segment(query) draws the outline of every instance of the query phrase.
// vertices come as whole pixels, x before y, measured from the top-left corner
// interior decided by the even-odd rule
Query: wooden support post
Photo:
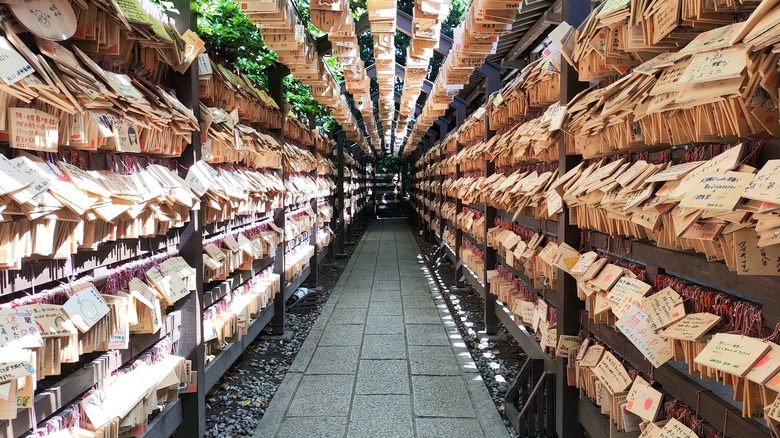
[[[372,179],[372,198],[373,206],[374,210],[373,215],[374,218],[378,218],[378,209],[377,198],[376,193],[377,195],[376,180],[377,168],[375,164],[373,168]]]
[[[445,181],[445,177],[444,173],[440,170],[438,177],[438,185],[439,207],[439,211],[435,213],[440,218],[438,231],[439,233],[439,237],[443,243],[444,237],[444,221],[441,217],[441,209],[445,202],[443,190],[443,185]],[[438,152],[437,162],[441,163],[444,158],[443,149],[444,148],[440,148]]]
[[[442,186],[444,182],[444,176],[440,171],[440,174],[433,177],[437,180],[438,191],[436,195],[438,197],[439,205],[439,211],[433,211],[433,214],[441,219],[441,206],[444,204]],[[438,129],[437,141],[440,142],[447,136],[449,124],[445,118],[439,117],[435,123],[439,130]],[[444,222],[440,220],[439,226],[436,233],[440,239],[443,239]],[[435,157],[436,163],[440,162],[443,158],[442,148],[440,147]],[[433,243],[436,244],[435,240]]]
[[[348,179],[349,181],[349,190],[348,194],[350,199],[350,201],[347,205],[348,212],[349,216],[349,224],[346,224],[346,241],[352,244],[353,232],[353,225],[355,218],[355,213],[354,208],[353,197],[354,193],[352,188],[354,180],[353,176],[352,159],[350,162],[350,175]],[[353,143],[350,147],[349,151],[353,161],[355,157],[354,148],[355,144]]]
[[[341,131],[336,134],[337,148],[337,183],[336,204],[337,202],[336,212],[338,216],[336,232],[338,233],[336,237],[337,241],[337,254],[345,254],[345,212],[344,181],[344,152],[346,137],[345,132]]]
[[[319,227],[318,215],[319,193],[315,193],[314,197],[310,201],[310,206],[314,215],[314,222],[310,232],[310,245],[314,246],[314,253],[310,260],[310,273],[306,280],[308,286],[315,288],[318,286],[318,271],[319,265],[318,261],[317,238]],[[313,115],[309,115],[309,128],[314,129],[316,125]],[[310,173],[316,183],[318,176],[318,174],[316,166]],[[309,150],[316,159],[317,154],[316,145],[312,145]]]
[[[455,131],[465,122],[467,106],[467,102],[456,96],[451,104],[456,110],[456,122]],[[456,260],[459,260],[463,237],[461,230],[453,223],[455,227],[455,248],[453,248]],[[463,269],[462,265],[459,261],[455,267],[456,287],[463,288],[465,285],[463,281]],[[457,197],[455,201],[456,207],[455,211],[456,217],[463,211],[463,204],[461,198]],[[456,164],[455,175],[455,180],[462,177],[461,167],[460,164]],[[455,154],[459,153],[462,149],[462,144],[456,140],[456,149]]]
[[[440,141],[444,139],[448,132],[448,122],[444,117],[440,117],[433,123],[436,125],[437,129],[436,137],[436,141]]]
[[[489,229],[495,225],[496,213],[496,209],[488,204],[487,196],[484,203],[485,220],[484,239],[485,244],[484,261],[484,270],[481,274],[485,290],[484,310],[485,326],[485,331],[487,335],[493,335],[497,332],[499,319],[496,310],[496,296],[490,292],[490,284],[488,281],[488,272],[492,270],[496,269],[496,251],[487,244],[487,238]],[[487,60],[484,65],[476,70],[479,71],[487,77],[487,86],[486,103],[488,97],[501,89],[501,75],[503,68]],[[484,165],[484,175],[486,178],[493,175],[495,171],[495,165],[490,156],[486,158]],[[486,132],[485,141],[489,141],[495,134],[495,131],[490,129],[489,118],[486,114],[484,120]]]
[[[583,429],[578,420],[578,388],[568,386],[567,377],[567,360],[560,357],[556,359],[556,390],[555,394],[556,432],[560,437],[583,436]],[[575,279],[559,270],[557,283],[558,295],[557,312],[557,335],[577,335],[580,331],[579,311],[584,303],[578,299]],[[586,85],[578,81],[576,70],[563,59],[561,75],[561,104],[565,105]],[[591,4],[589,0],[563,0],[562,10],[564,15],[563,19],[576,28],[581,24],[590,12]],[[558,218],[558,242],[568,244],[575,248],[579,247],[580,230],[574,225],[570,225],[569,209],[565,208]],[[582,157],[566,156],[565,137],[562,132],[559,137],[559,172],[564,173],[575,166]]]
[[[466,101],[456,96],[450,105],[452,107],[455,109],[455,117],[456,125],[455,129],[459,128],[463,123],[465,121],[468,104]]]
[[[361,222],[365,220],[366,215],[367,199],[367,165],[369,158],[367,155],[361,162],[361,178],[362,202],[361,217]]]
[[[274,273],[281,275],[280,289],[274,297],[274,316],[271,323],[273,335],[283,335],[286,312],[286,305],[284,295],[286,282],[290,279],[285,278],[285,260],[286,244],[282,235],[282,243],[277,249],[274,262]],[[283,78],[290,73],[288,67],[278,64],[269,72],[268,79],[269,93],[272,99],[275,101],[279,108],[284,108],[284,93]],[[274,222],[276,226],[283,230],[285,229],[285,207],[274,209]],[[282,113],[280,129],[274,131],[274,133],[284,145],[284,125],[286,116]],[[282,167],[279,171],[283,182],[286,178],[284,167],[285,158],[283,154],[282,159]]]
[[[203,246],[202,241],[203,209],[190,210],[190,220],[182,230],[178,249],[179,253],[189,265],[193,267],[196,274],[196,291],[190,294],[188,298],[176,303],[176,308],[181,311],[182,323],[177,349],[178,354],[192,361],[192,369],[197,371],[197,392],[181,394],[182,411],[188,413],[188,420],[183,422],[177,429],[179,436],[204,436],[206,428],[205,402],[206,397],[205,368],[205,346],[203,340]],[[194,116],[200,119],[199,106],[197,62],[183,74],[172,73],[172,81],[176,88],[177,95],[182,103],[193,111]],[[191,141],[182,154],[179,161],[184,168],[189,168],[201,158],[201,140],[199,132],[193,132]],[[181,15],[177,22],[181,34],[188,30],[196,30],[196,22],[195,11],[191,9],[190,3],[182,0],[174,0]],[[186,177],[186,170],[180,168],[180,176]]]

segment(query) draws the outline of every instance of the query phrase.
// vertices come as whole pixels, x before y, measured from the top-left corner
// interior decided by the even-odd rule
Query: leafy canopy
[[[266,46],[258,29],[240,9],[239,4],[230,0],[198,0],[197,22],[199,35],[212,55],[212,58],[231,66],[244,73],[252,80],[262,87],[268,89],[267,72],[277,61],[276,54]],[[309,88],[293,77],[289,76],[284,79],[285,98],[297,115],[304,120],[310,115],[314,115],[318,126],[327,131],[335,130],[338,125],[327,107],[320,104],[312,97]],[[467,0],[453,0],[450,13],[442,25],[442,33],[451,37],[454,29],[464,18],[468,5]],[[373,65],[373,37],[369,31],[358,36],[360,55],[366,66]],[[309,0],[294,0],[299,10],[309,32],[316,37],[324,35],[310,20]],[[395,40],[396,48],[396,60],[405,65],[406,51],[411,39],[403,33],[397,32]],[[343,69],[335,57],[325,57],[325,62],[338,82],[343,80]],[[430,62],[428,80],[434,80],[445,59],[442,55],[435,53]],[[366,0],[350,0],[350,6],[355,20],[359,19],[366,11]],[[398,0],[398,9],[412,15],[414,0]],[[376,80],[371,80],[371,93],[377,92],[378,88]],[[401,83],[396,82],[396,89],[400,91]]]
[[[262,87],[268,89],[267,70],[277,62],[276,54],[266,46],[258,29],[240,9],[239,4],[229,0],[198,0],[197,22],[199,36],[204,41],[214,60],[225,63],[246,74],[252,80]],[[293,110],[303,121],[314,114],[317,126],[326,131],[333,131],[337,126],[336,120],[330,115],[330,109],[320,104],[312,97],[309,88],[293,77],[289,76],[284,79],[284,98],[291,106]]]

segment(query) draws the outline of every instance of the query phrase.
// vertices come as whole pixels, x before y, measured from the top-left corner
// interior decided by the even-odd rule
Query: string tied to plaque
[[[764,341],[767,342],[778,342],[779,339],[780,341],[780,322],[778,322],[775,326],[772,332],[767,336],[761,339]]]
[[[749,153],[746,154],[740,162],[740,166],[743,165],[747,165],[755,167],[759,156],[764,145],[768,138],[764,137],[755,141]]]
[[[647,375],[648,380],[650,384],[656,383],[655,382],[654,378],[654,374],[655,368],[651,365],[648,370]]]
[[[655,164],[662,164],[670,162],[672,158],[672,150],[670,149],[665,149],[659,153],[658,159],[656,160]]]

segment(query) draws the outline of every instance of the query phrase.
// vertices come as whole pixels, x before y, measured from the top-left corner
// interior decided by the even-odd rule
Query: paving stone
[[[308,436],[331,437],[343,436],[347,429],[348,417],[336,417],[324,416],[322,417],[289,417],[284,420],[276,436],[279,438],[296,438]]]
[[[369,319],[375,316],[400,316],[404,314],[400,300],[394,301],[371,302],[369,307],[368,314]]]
[[[355,291],[367,290],[370,291],[374,283],[374,279],[361,279],[357,280],[349,279],[345,284],[345,289],[349,290],[352,289]]]
[[[410,394],[408,363],[406,360],[361,360],[359,366],[355,394],[370,394],[374,395],[385,394]]]
[[[366,320],[367,308],[360,309],[354,308],[347,308],[341,307],[337,304],[336,308],[331,315],[329,320],[329,324],[365,324]]]
[[[357,369],[357,364],[360,350],[360,346],[319,346],[315,351],[313,356],[306,370],[305,374],[336,374],[355,373]]]
[[[402,438],[414,436],[411,411],[411,402],[408,395],[356,395],[353,402],[348,432],[348,438],[364,438],[385,437]]]
[[[354,375],[305,375],[302,380],[287,412],[288,417],[345,416],[349,415],[350,403],[353,391]]]
[[[423,296],[431,296],[430,290],[425,280],[421,280],[416,283],[401,284],[401,289],[402,295]]]
[[[402,334],[393,334],[391,335],[364,335],[361,355],[361,359],[407,359],[405,336]]]
[[[370,303],[381,302],[389,302],[387,301],[396,302],[401,302],[402,296],[399,290],[373,290],[370,296]]]
[[[408,345],[431,346],[439,345],[442,346],[451,346],[450,341],[444,328],[441,324],[435,325],[411,324],[406,325],[407,341]]]
[[[420,279],[424,278],[424,270],[423,272],[424,265],[416,264],[412,264],[401,263],[399,266],[399,272],[401,272],[403,278],[407,278]]]
[[[431,272],[420,258],[420,250],[404,221],[374,221],[367,230],[332,293],[327,310],[319,319],[254,434],[255,438],[264,437],[356,437],[476,437],[507,438],[506,429],[467,351],[453,348],[445,325],[451,321],[446,310],[436,307],[443,303]]]
[[[340,296],[336,306],[341,309],[367,309],[369,304],[370,298],[370,294],[361,294],[359,295],[344,295]]]
[[[417,437],[422,438],[473,438],[486,437],[480,426],[479,421],[475,419],[455,418],[427,418],[417,418],[415,422]]]
[[[375,265],[374,261],[366,257],[361,256],[353,269],[349,274],[349,279],[369,278],[373,278],[375,271]],[[363,267],[357,267],[359,263],[365,266]]]
[[[435,417],[475,418],[475,413],[470,401],[469,394],[461,376],[412,376],[412,381],[414,405],[414,412],[416,416]]]
[[[288,372],[297,372],[301,373],[304,372],[316,350],[318,342],[322,336],[322,331],[311,331],[296,355],[294,360]]]
[[[441,324],[442,320],[437,309],[435,308],[422,309],[418,308],[409,308],[404,310],[405,323],[410,324]]]
[[[324,330],[318,344],[320,346],[361,346],[364,328],[364,325],[342,324],[336,324],[330,323]]]
[[[414,309],[436,309],[436,304],[432,297],[429,293],[427,296],[407,295],[401,295],[403,306],[405,310]],[[371,300],[374,301],[374,295],[372,292]]]
[[[466,384],[471,396],[472,401],[482,428],[486,435],[492,438],[508,438],[509,435],[493,402],[483,380],[478,372],[471,374],[471,377],[466,378]],[[465,376],[469,376],[469,374],[464,374]]]
[[[404,332],[403,316],[373,316],[367,319],[365,334],[403,334]]]
[[[461,371],[457,359],[450,346],[408,346],[408,352],[411,369],[411,373],[415,375],[461,375]]]
[[[374,282],[372,290],[375,291],[381,291],[385,290],[390,291],[400,291],[401,289],[400,280],[378,280]]]
[[[387,280],[396,281],[400,281],[400,276],[399,271],[396,264],[391,267],[392,268],[383,267],[383,265],[378,263],[377,267],[378,267],[374,277],[374,281],[380,281]],[[384,265],[385,267],[389,265]]]

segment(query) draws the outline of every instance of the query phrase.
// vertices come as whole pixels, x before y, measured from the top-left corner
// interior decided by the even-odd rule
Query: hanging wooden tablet
[[[18,21],[31,32],[37,36],[54,41],[63,41],[72,37],[76,31],[77,21],[74,11],[69,1],[65,0],[32,0],[26,3],[8,4],[9,9]]]

